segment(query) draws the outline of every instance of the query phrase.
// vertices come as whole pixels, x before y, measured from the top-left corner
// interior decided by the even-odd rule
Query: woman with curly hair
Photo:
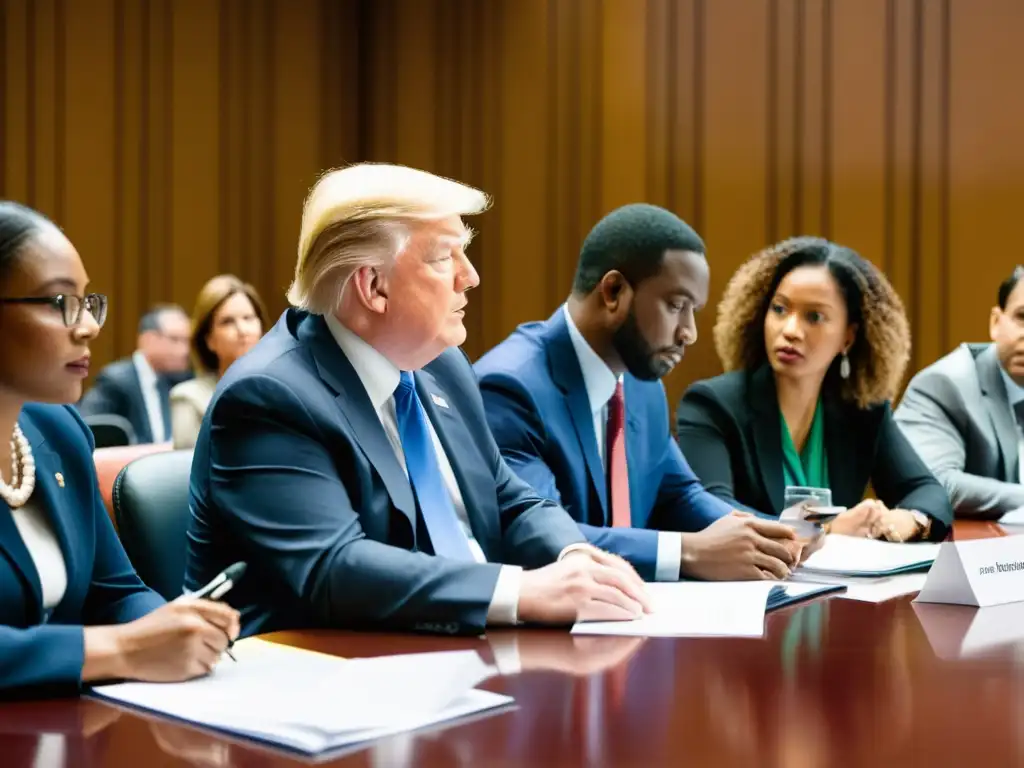
[[[688,462],[709,491],[739,508],[780,516],[787,485],[831,488],[833,504],[847,508],[826,527],[834,533],[902,541],[944,538],[953,515],[948,497],[895,425],[890,404],[900,385],[909,358],[910,334],[902,303],[883,274],[854,251],[820,238],[793,238],[756,254],[733,275],[719,306],[713,338],[726,374],[693,384],[682,398],[677,415],[677,436]],[[869,481],[878,499],[863,499]]]

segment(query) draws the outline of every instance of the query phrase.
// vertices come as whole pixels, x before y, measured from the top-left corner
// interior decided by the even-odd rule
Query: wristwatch
[[[930,517],[919,511],[914,510],[910,510],[910,513],[919,529],[919,537],[922,539],[927,539],[929,535],[932,521]]]

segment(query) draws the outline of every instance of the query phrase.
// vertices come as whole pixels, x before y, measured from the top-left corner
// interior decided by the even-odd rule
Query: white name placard
[[[925,584],[915,601],[926,603],[945,603],[984,607],[1024,601],[1024,535],[943,543],[937,557],[928,574]]]

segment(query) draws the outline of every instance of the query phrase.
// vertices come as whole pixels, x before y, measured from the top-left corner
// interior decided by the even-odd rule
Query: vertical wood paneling
[[[888,69],[886,85],[888,97],[886,113],[887,127],[886,152],[887,195],[887,242],[884,266],[895,289],[907,304],[912,334],[916,337],[918,326],[914,302],[913,260],[917,242],[916,205],[917,178],[914,163],[918,150],[919,105],[914,97],[918,92],[918,75],[919,28],[916,23],[919,9],[917,2],[889,1],[887,12]]]
[[[502,64],[500,109],[503,136],[499,155],[502,168],[500,187],[493,191],[502,229],[502,261],[496,266],[500,295],[488,294],[488,301],[498,300],[501,331],[505,333],[525,318],[544,318],[553,310],[544,286],[550,261],[557,256],[548,252],[550,241],[547,230],[557,213],[549,209],[548,196],[544,193],[549,180],[545,168],[552,142],[547,88],[552,87],[546,73],[554,62],[549,62],[546,42],[550,20],[546,0],[506,0],[502,5],[501,29],[504,45]]]
[[[951,300],[947,304],[953,341],[961,339],[984,340],[988,338],[986,309],[996,304],[997,285],[1011,273],[1014,265],[1024,262],[1016,246],[1024,197],[1020,182],[1024,175],[1024,155],[1021,151],[1021,138],[1024,134],[1024,101],[1019,82],[1024,66],[1024,51],[1019,32],[1024,19],[1024,8],[1012,0],[986,0],[981,4],[958,1],[952,3],[949,130],[950,136],[950,194],[949,215]]]
[[[30,10],[33,62],[33,93],[28,114],[30,126],[28,130],[31,136],[30,177],[32,184],[31,196],[34,206],[48,215],[56,216],[61,184],[57,176],[56,156],[55,149],[58,139],[56,106],[57,102],[58,64],[56,53],[60,44],[57,38],[57,0],[36,0]]]
[[[30,88],[28,82],[31,76],[30,57],[30,46],[35,40],[28,37],[30,6],[24,2],[6,2],[4,6],[3,55],[5,63],[5,78],[2,97],[5,103],[4,112],[4,192],[5,196],[31,205],[29,175],[28,113]]]
[[[948,160],[945,154],[945,134],[948,124],[943,108],[947,84],[942,77],[948,39],[943,1],[922,3],[918,22],[920,38],[918,92],[916,96],[919,138],[914,166],[915,179],[916,237],[911,255],[915,291],[913,307],[917,320],[917,329],[913,351],[913,368],[917,369],[945,354],[954,343],[948,337],[948,285],[943,275],[949,270],[943,263],[948,240],[943,208]]]
[[[275,101],[272,113],[273,183],[270,188],[273,202],[269,218],[274,225],[268,253],[271,270],[267,280],[272,296],[283,296],[293,275],[295,247],[298,236],[302,200],[316,179],[320,164],[318,96],[322,91],[317,49],[311,45],[289,50],[289,40],[315,40],[319,22],[319,3],[315,0],[275,0],[273,19],[275,51],[289,51],[288,55],[280,57],[273,73]]]
[[[886,182],[885,165],[886,129],[886,42],[887,0],[832,0],[832,68],[834,84],[831,89],[832,129],[830,218],[832,223],[832,238],[853,248],[882,267],[886,245]]]
[[[715,301],[736,266],[766,243],[797,233],[826,234],[885,267],[914,320],[914,368],[926,364],[960,340],[982,338],[996,286],[1018,259],[1008,246],[1024,195],[1021,185],[1024,100],[1015,80],[1024,63],[1017,37],[1024,10],[1015,0],[613,0],[178,0],[70,2],[66,0],[0,0],[3,51],[0,55],[0,192],[52,215],[76,241],[97,287],[113,294],[111,321],[95,351],[100,364],[133,348],[137,315],[154,300],[174,300],[190,306],[199,285],[217,271],[232,271],[256,284],[276,314],[291,274],[302,198],[321,169],[364,159],[404,162],[465,180],[494,195],[495,208],[477,219],[472,256],[484,280],[470,304],[468,352],[475,358],[523,321],[547,317],[569,291],[580,243],[591,226],[610,208],[639,199],[665,205],[696,226],[709,244],[713,304],[698,317],[702,340],[666,383],[673,403],[687,383],[720,370],[709,337]]]
[[[115,351],[131,349],[135,342],[135,325],[129,320],[145,311],[146,293],[139,287],[144,285],[145,265],[148,261],[146,252],[140,249],[144,231],[143,222],[146,216],[144,185],[146,159],[142,156],[143,138],[146,127],[143,114],[147,31],[143,5],[126,0],[118,0],[116,11],[121,15],[115,22],[115,98],[119,106],[115,115],[115,204],[118,211],[115,250],[118,273],[115,277],[116,288],[109,293],[118,309],[119,322],[110,321],[105,334],[114,338]]]
[[[219,187],[220,179],[218,159],[219,103],[219,79],[209,75],[218,71],[220,34],[218,5],[204,0],[175,0],[172,14],[171,41],[171,177],[170,181],[171,287],[173,296],[194,296],[208,276],[198,270],[186,268],[200,254],[205,254],[203,261],[213,267],[219,263]]]
[[[73,129],[65,132],[67,172],[63,182],[67,204],[61,224],[85,261],[93,285],[97,290],[109,292],[115,285],[117,225],[121,213],[115,208],[114,182],[115,154],[115,96],[114,57],[115,41],[114,0],[99,0],[90,4],[68,3],[66,9],[66,120]],[[93,348],[100,360],[113,357],[115,337],[109,333],[100,335]],[[123,322],[123,316],[111,306],[114,322]]]
[[[613,66],[603,67],[600,122],[602,126],[601,145],[602,198],[600,216],[620,206],[648,198],[647,179],[647,143],[648,95],[646,87],[645,50],[647,45],[645,16],[636,12],[637,6],[633,0],[604,0],[602,20],[602,62],[615,62]]]

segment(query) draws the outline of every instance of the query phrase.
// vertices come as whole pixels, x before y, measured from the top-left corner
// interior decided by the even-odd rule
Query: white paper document
[[[474,651],[439,652],[347,660],[250,639],[234,644],[237,663],[225,658],[208,677],[182,683],[164,684],[130,682],[95,687],[92,693],[98,697],[207,726],[314,753],[358,743],[512,703],[512,698],[474,688],[496,672]]]
[[[828,573],[836,575],[863,576],[881,576],[912,570],[927,570],[938,555],[940,544],[920,543],[900,543],[834,534],[829,534],[820,550],[809,557],[798,570],[805,573]]]
[[[660,582],[647,584],[653,607],[652,613],[630,621],[578,621],[571,630],[573,634],[664,637],[709,636],[762,637],[768,594],[777,583],[769,581],[750,581],[745,582]]]
[[[835,584],[845,586],[847,590],[835,594],[836,599],[848,599],[861,602],[880,603],[905,595],[916,593],[922,588],[927,578],[927,573],[909,573],[878,577],[837,576],[825,573],[806,573],[798,571],[790,577],[792,581],[822,584]]]

